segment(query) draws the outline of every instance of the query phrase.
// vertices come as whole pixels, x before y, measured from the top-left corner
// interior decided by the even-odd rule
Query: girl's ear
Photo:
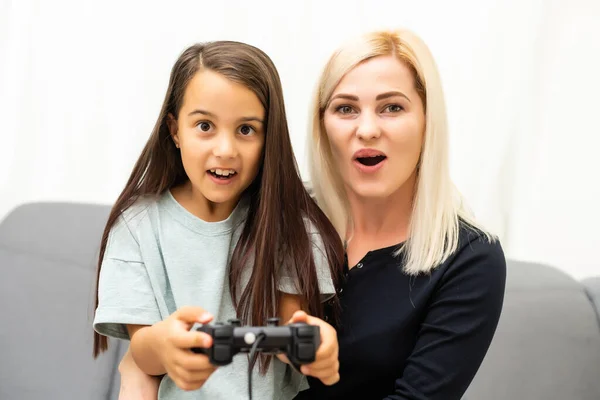
[[[167,123],[171,137],[174,142],[176,147],[178,148],[180,147],[178,135],[178,130],[177,121],[171,113],[169,113],[167,117]]]

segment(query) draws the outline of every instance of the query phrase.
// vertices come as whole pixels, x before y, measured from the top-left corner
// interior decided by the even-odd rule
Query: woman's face
[[[331,99],[324,112],[323,123],[332,151],[335,162],[348,191],[359,198],[386,198],[404,187],[412,191],[417,166],[421,152],[425,127],[424,108],[420,97],[415,88],[414,76],[409,68],[393,56],[378,56],[361,63],[345,75],[333,92]]]

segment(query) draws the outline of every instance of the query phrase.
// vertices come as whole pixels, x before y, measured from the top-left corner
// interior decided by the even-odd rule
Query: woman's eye
[[[388,112],[395,113],[399,112],[403,110],[403,107],[399,105],[395,104],[393,104],[387,106],[384,111]]]
[[[340,106],[335,110],[342,114],[348,114],[352,113],[353,110],[351,106],[343,105],[344,106]]]
[[[248,125],[244,125],[240,127],[240,133],[245,136],[249,135],[253,133],[254,133],[254,128]]]
[[[200,130],[204,132],[208,132],[210,130],[211,126],[211,124],[203,121],[203,122],[198,123],[197,126]]]

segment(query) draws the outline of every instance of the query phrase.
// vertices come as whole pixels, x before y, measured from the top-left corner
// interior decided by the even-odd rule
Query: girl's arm
[[[157,343],[156,330],[160,330],[160,323],[152,326],[128,325],[127,328],[131,339],[130,350],[137,366],[148,375],[155,376],[163,375],[167,373],[160,355],[161,349]]]
[[[326,385],[332,385],[338,382],[340,378],[339,373],[339,367],[338,354],[339,348],[336,330],[328,323],[318,318],[309,315],[302,311],[299,296],[280,292],[281,297],[279,311],[281,320],[291,323],[303,322],[312,325],[316,325],[320,327],[321,344],[317,350],[315,362],[301,367],[301,372],[306,375],[312,376],[321,380]],[[278,357],[283,362],[290,363],[285,355],[280,354]]]
[[[302,310],[301,304],[299,296],[282,292],[279,292],[280,298],[279,315],[280,321],[290,321],[295,312]]]
[[[132,360],[139,372],[130,365],[124,365],[131,374],[125,376],[123,385],[129,393],[149,392],[151,388],[144,387],[149,381],[145,379],[140,379],[139,371],[148,376],[168,374],[177,386],[184,390],[195,390],[201,387],[215,369],[204,354],[195,354],[188,350],[193,347],[202,347],[206,348],[212,346],[212,339],[209,335],[199,332],[191,332],[190,328],[195,322],[208,323],[213,318],[198,307],[184,307],[173,313],[170,317],[151,326],[129,325],[127,327],[131,340],[130,351]],[[126,357],[123,362],[127,362]]]

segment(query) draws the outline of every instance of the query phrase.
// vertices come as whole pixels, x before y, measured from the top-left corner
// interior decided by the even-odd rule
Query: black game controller
[[[242,327],[240,321],[235,319],[230,319],[227,324],[217,323],[213,325],[203,324],[195,324],[191,330],[207,333],[213,338],[213,345],[209,348],[191,348],[194,353],[206,354],[213,365],[221,366],[230,364],[234,356],[239,353],[249,353],[253,350],[267,354],[285,353],[290,361],[297,369],[299,365],[312,363],[315,359],[315,355],[320,343],[320,330],[318,326],[310,325],[303,323],[296,323],[278,327],[279,318],[270,318],[264,327]]]

